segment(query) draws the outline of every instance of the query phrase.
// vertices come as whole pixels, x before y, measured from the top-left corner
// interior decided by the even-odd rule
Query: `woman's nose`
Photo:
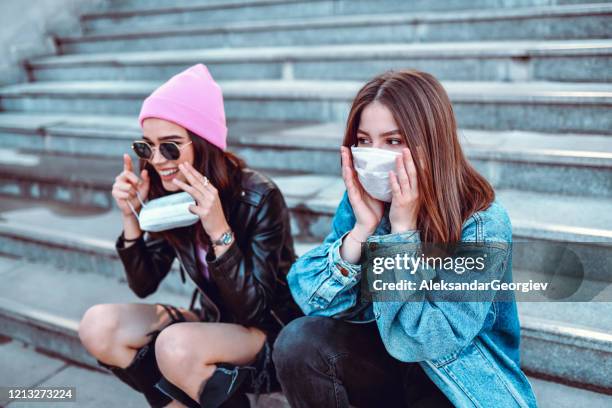
[[[150,160],[151,163],[154,164],[158,164],[162,163],[166,161],[166,159],[160,152],[158,147],[157,147],[153,149],[153,154]]]

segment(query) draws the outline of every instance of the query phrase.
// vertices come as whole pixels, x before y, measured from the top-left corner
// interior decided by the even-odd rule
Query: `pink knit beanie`
[[[204,64],[197,64],[174,76],[158,88],[148,97],[144,101],[139,116],[139,123],[142,128],[144,119],[152,117],[166,120],[177,124],[189,130],[223,150],[226,148],[227,130],[224,109],[222,92]]]

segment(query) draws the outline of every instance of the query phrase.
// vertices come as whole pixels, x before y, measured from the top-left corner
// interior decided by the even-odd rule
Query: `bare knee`
[[[183,371],[187,372],[194,362],[194,351],[187,336],[187,332],[183,330],[180,323],[166,328],[160,333],[155,342],[155,355],[160,371],[170,379],[173,378],[180,367]]]
[[[103,359],[109,355],[116,346],[115,341],[119,326],[119,309],[118,305],[112,304],[99,304],[91,307],[85,312],[79,324],[78,332],[81,342],[88,352],[98,359]]]

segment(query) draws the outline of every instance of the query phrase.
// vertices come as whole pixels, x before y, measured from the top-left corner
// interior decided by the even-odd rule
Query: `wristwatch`
[[[234,240],[234,235],[231,229],[228,230],[222,234],[220,238],[212,242],[213,245],[218,246],[226,246],[231,244]]]

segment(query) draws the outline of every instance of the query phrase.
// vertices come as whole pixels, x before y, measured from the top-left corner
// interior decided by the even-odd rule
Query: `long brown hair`
[[[455,243],[461,240],[462,225],[473,213],[488,208],[494,198],[494,191],[489,182],[471,166],[464,155],[458,139],[456,122],[450,99],[439,81],[430,74],[414,70],[404,70],[386,72],[374,78],[362,87],[353,101],[347,122],[343,145],[349,147],[357,145],[357,136],[362,110],[374,100],[382,104],[390,110],[408,147],[412,154],[417,172],[419,191],[419,211],[417,227],[421,232],[421,238],[424,242]]]
[[[246,165],[242,159],[228,151],[224,151],[187,129],[194,151],[194,160],[193,167],[208,178],[210,182],[218,191],[225,215],[229,216],[231,205],[240,192],[242,177],[242,170]],[[210,239],[204,230],[202,224],[198,222],[192,226],[164,231],[153,235],[161,236],[174,246],[178,243],[177,234],[188,234],[194,238],[198,238],[201,243],[210,244]],[[140,159],[140,169],[147,169],[151,184],[148,199],[153,199],[174,193],[164,189],[160,178],[150,162]],[[228,223],[232,222],[228,219]]]

